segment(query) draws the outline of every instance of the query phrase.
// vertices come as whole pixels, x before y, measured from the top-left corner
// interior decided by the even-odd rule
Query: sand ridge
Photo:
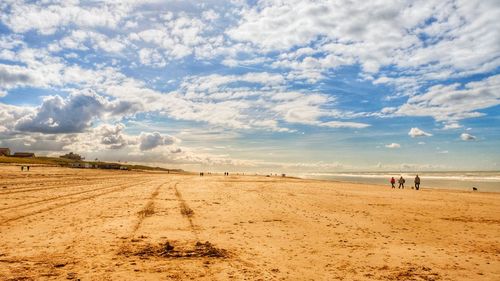
[[[0,280],[390,280],[500,280],[500,194],[433,190],[392,190],[388,187],[261,176],[177,175],[155,172],[87,170],[49,167],[33,167],[30,172],[20,173],[19,167],[4,165],[0,169]]]

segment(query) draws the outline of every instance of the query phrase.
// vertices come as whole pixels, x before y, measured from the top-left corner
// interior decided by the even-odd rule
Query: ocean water
[[[481,192],[500,192],[500,172],[494,172],[487,171],[483,172],[418,172],[421,182],[420,187],[423,189],[427,188],[448,189],[452,189],[468,191],[472,191],[472,187],[476,187]],[[373,184],[390,186],[390,178],[393,177],[398,180],[401,175],[406,181],[405,188],[411,188],[414,184],[414,179],[417,172],[364,172],[342,173],[305,173],[297,176],[304,178],[341,181],[347,182]],[[398,185],[396,182],[396,189]]]

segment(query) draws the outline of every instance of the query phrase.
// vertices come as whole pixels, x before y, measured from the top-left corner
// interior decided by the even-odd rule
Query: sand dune
[[[395,190],[388,187],[283,178],[248,176],[210,176],[176,175],[153,172],[85,170],[43,167],[33,167],[29,173],[22,173],[18,167],[5,165],[0,168],[0,280],[302,280],[500,280],[500,194],[433,190]]]

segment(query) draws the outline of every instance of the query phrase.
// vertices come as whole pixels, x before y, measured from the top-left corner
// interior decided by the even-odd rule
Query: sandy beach
[[[0,173],[0,280],[500,280],[500,193],[468,192],[445,190],[400,190],[382,186],[262,176],[183,175],[159,172],[115,171],[45,167],[32,167],[31,172],[21,172],[19,166],[1,165]]]

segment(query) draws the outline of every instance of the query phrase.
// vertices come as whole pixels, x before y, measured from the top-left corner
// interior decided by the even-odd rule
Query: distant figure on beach
[[[27,166],[27,171],[31,170],[30,169],[30,166]]]
[[[398,188],[400,188],[404,189],[404,187],[405,179],[401,176],[398,182],[399,182],[399,184]]]
[[[396,182],[394,177],[392,177],[390,181],[392,188],[395,188],[395,182]]]
[[[420,184],[420,179],[418,175],[419,174],[417,174],[414,181],[415,185],[415,189],[418,190],[419,190]]]
[[[24,166],[21,166],[21,171],[24,171]]]

